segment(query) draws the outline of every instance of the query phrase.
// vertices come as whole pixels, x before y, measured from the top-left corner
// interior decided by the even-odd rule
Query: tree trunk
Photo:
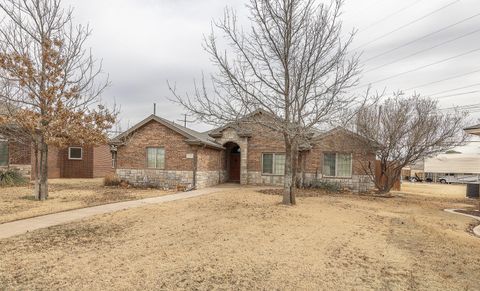
[[[285,137],[285,142],[286,147],[285,162],[284,188],[283,203],[285,205],[296,205],[295,193],[294,188],[295,188],[294,181],[296,176],[294,173],[294,167],[293,163],[294,157],[293,146],[289,138]]]
[[[37,159],[37,163],[36,167],[37,171],[35,183],[35,196],[36,200],[43,201],[48,199],[48,145],[42,140],[39,144],[39,156]]]

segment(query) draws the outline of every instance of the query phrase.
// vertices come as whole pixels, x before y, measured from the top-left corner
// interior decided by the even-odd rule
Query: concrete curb
[[[53,226],[60,225],[88,218],[96,215],[109,213],[156,204],[166,203],[167,202],[186,199],[215,193],[223,190],[219,188],[204,188],[206,189],[196,190],[189,192],[184,192],[157,197],[106,204],[98,206],[67,211],[51,214],[10,222],[4,223],[0,225],[0,239],[8,238],[36,230]]]
[[[472,218],[476,220],[480,221],[480,219],[479,217],[467,214],[463,214],[463,213],[456,212],[456,210],[462,210],[460,209],[445,209],[443,210],[449,213],[460,215]],[[473,229],[473,232],[475,236],[480,237],[480,225]]]

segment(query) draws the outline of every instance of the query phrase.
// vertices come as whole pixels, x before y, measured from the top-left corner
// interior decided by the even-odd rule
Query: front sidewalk
[[[57,225],[64,224],[96,215],[110,213],[118,211],[150,205],[191,198],[223,191],[221,188],[207,188],[204,189],[151,198],[109,204],[79,209],[57,213],[21,220],[0,224],[0,239],[8,238],[19,235],[42,228],[46,228]]]

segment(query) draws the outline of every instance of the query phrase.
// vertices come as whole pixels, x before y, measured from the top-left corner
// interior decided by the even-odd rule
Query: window
[[[9,162],[9,154],[8,141],[2,140],[0,142],[0,166],[5,167],[3,166],[8,166]]]
[[[328,153],[324,153],[323,175],[329,177],[352,177],[352,155],[350,154]]]
[[[164,169],[165,167],[165,150],[162,148],[147,148],[147,167],[149,168],[160,169]]]
[[[263,154],[262,157],[262,174],[280,175],[284,175],[285,169],[285,155],[283,154]]]
[[[83,149],[80,147],[69,147],[69,160],[82,160],[83,156]]]

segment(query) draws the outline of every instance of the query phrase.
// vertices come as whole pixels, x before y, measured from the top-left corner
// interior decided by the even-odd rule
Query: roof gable
[[[316,135],[313,138],[313,142],[318,141],[319,141],[330,136],[334,134],[341,133],[343,133],[361,141],[365,142],[367,144],[374,144],[376,143],[372,141],[363,136],[360,135],[350,130],[340,126],[339,126],[325,132],[320,132]],[[377,146],[373,146],[377,148],[379,147]]]
[[[213,138],[209,137],[207,133],[201,133],[187,128],[174,123],[158,116],[154,115],[150,115],[150,116],[138,123],[134,126],[119,135],[110,141],[114,144],[121,144],[126,137],[143,127],[147,124],[152,121],[157,122],[170,129],[185,137],[187,143],[194,144],[203,144],[203,145],[218,149],[223,149],[223,147],[217,143],[215,141]]]

